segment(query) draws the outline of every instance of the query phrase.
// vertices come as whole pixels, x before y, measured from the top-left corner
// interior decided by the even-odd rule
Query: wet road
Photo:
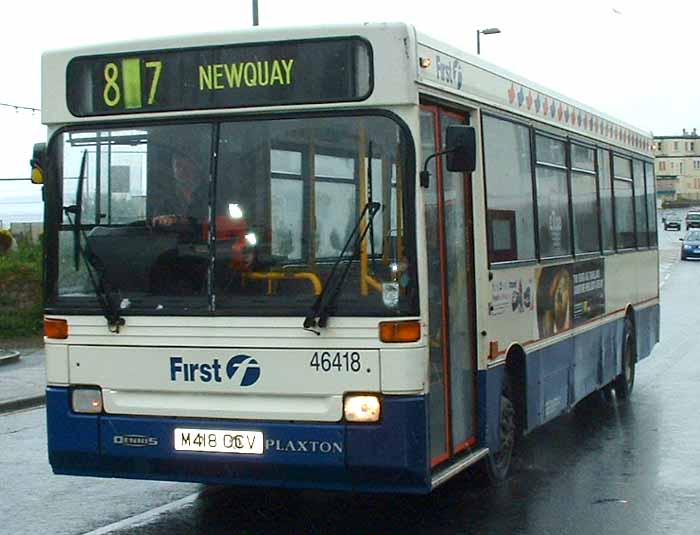
[[[420,533],[444,534],[619,534],[628,535],[687,534],[700,532],[700,432],[699,415],[700,394],[700,262],[678,262],[679,232],[660,232],[662,297],[662,341],[651,357],[638,364],[635,389],[629,403],[606,402],[597,396],[524,439],[512,478],[497,488],[472,485],[473,472],[453,480],[429,497],[407,497],[211,488],[199,496],[190,496],[204,488],[191,485],[53,477],[46,462],[44,414],[40,409],[0,417],[1,533],[64,533],[159,534],[346,534]]]

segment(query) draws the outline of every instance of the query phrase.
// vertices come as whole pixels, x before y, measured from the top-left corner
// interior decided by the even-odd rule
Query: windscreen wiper
[[[327,324],[327,320],[335,310],[334,304],[346,279],[353,260],[359,256],[360,247],[369,230],[374,217],[381,207],[379,202],[368,202],[364,207],[357,221],[344,246],[336,260],[325,282],[322,290],[313,304],[303,323],[303,329],[310,330],[314,327],[324,328]],[[348,260],[338,278],[335,276],[336,270],[343,260]],[[366,214],[369,214],[369,223],[359,232],[362,223]],[[353,254],[346,257],[345,255],[351,243],[353,243]]]
[[[111,332],[119,333],[120,327],[126,323],[119,313],[119,308],[113,297],[113,294],[105,276],[105,267],[101,259],[91,251],[87,235],[82,228],[82,204],[83,184],[85,173],[87,150],[85,150],[82,156],[76,194],[76,201],[74,205],[64,207],[64,212],[73,228],[74,244],[74,259],[76,272],[80,266],[80,258],[82,257],[85,263],[87,273],[104,314]],[[81,235],[85,244],[84,249],[80,244]]]
[[[368,153],[367,158],[368,162],[367,167],[367,189],[368,201],[371,205],[373,201],[373,167],[372,163],[373,155],[373,143],[371,140],[368,144]],[[373,217],[371,217],[369,223],[369,233],[370,253],[370,257],[372,265],[372,273],[375,274],[376,270],[375,249],[374,232]]]
[[[64,212],[73,226],[74,250],[74,258],[75,270],[79,271],[80,251],[80,237],[82,221],[82,208],[83,186],[87,155],[87,150],[84,150],[81,161],[77,187],[75,204],[64,208]],[[70,217],[70,214],[75,215],[72,221]]]

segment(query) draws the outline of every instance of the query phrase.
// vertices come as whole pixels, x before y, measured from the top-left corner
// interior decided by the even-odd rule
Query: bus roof
[[[508,71],[421,33],[417,33],[418,43],[419,83],[435,87],[511,112],[614,145],[651,156],[653,138],[651,133],[632,126]]]

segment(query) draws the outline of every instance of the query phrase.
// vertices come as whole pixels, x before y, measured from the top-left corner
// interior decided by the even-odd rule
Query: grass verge
[[[42,331],[42,293],[41,289],[42,273],[42,252],[41,245],[23,242],[19,244],[17,248],[0,255],[0,340],[5,340],[36,336]]]

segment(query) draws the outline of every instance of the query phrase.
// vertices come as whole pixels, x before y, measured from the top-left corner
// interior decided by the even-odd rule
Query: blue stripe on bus
[[[382,421],[376,426],[346,425],[347,449],[346,461],[355,485],[376,490],[377,481],[389,481],[405,490],[414,489],[419,492],[428,492],[430,488],[430,465],[428,441],[428,428],[427,397],[419,396],[384,397]],[[391,486],[381,490],[393,491]]]
[[[71,410],[68,389],[47,387],[46,392],[47,427],[48,450],[50,463],[58,465],[65,464],[77,464],[89,469],[99,466],[99,436],[98,417],[91,415],[74,414]]]
[[[560,342],[526,354],[526,400],[527,410],[526,431],[530,431],[569,410],[585,397],[613,380],[622,370],[621,358],[624,318],[620,318]],[[500,441],[499,417],[500,393],[506,366],[498,367],[480,371],[478,375],[478,443],[496,450]],[[660,309],[659,304],[635,311],[634,318],[638,360],[647,357],[659,339],[659,319]]]
[[[660,304],[655,305],[635,312],[635,324],[638,326],[636,334],[638,360],[644,358],[650,354],[655,344],[659,342],[660,336]]]
[[[570,410],[577,402],[613,380],[621,372],[621,355],[624,319],[621,318],[534,352],[528,353],[526,366],[527,384],[527,422],[526,427],[528,431]]]
[[[430,471],[428,455],[426,398],[422,396],[388,396],[384,398],[382,419],[379,424],[368,425],[337,423],[295,423],[236,421],[212,419],[95,415],[76,415],[70,411],[68,388],[47,387],[47,411],[49,423],[49,455],[53,470],[58,474],[199,482],[213,484],[231,484],[341,490],[427,493],[430,489]],[[173,431],[176,427],[202,429],[224,429],[262,431],[265,438],[266,448],[264,455],[252,455],[173,451]],[[126,446],[124,436],[134,439],[155,445],[141,446]]]
[[[500,394],[505,371],[505,366],[499,366],[488,370],[482,370],[478,372],[477,395],[477,419],[478,423],[477,438],[478,445],[484,445],[492,449],[496,449],[500,441],[499,424]]]

